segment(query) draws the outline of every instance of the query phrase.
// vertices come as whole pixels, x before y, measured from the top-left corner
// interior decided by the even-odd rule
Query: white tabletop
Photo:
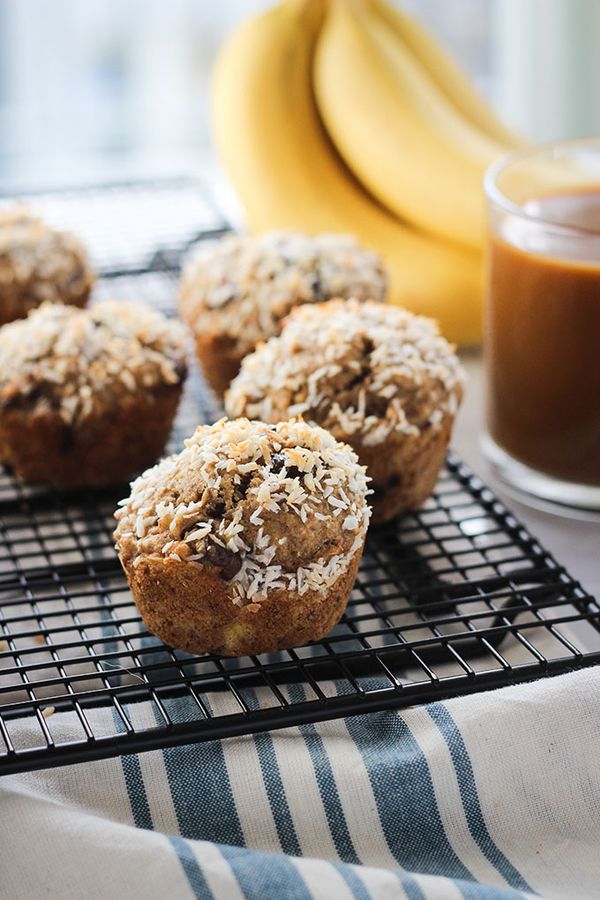
[[[490,486],[532,533],[582,585],[585,591],[600,598],[600,522],[579,521],[529,507],[508,495],[491,471],[480,450],[480,439],[484,422],[484,379],[483,364],[479,353],[465,353],[461,355],[469,378],[464,402],[460,412],[453,440],[454,447],[462,457]]]

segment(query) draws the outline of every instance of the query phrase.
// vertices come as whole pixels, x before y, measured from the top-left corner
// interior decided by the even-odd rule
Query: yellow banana
[[[409,98],[411,106],[429,129],[453,151],[471,160],[480,173],[495,159],[505,154],[508,148],[506,143],[501,143],[482,131],[471,122],[451,103],[416,57],[409,51],[396,32],[385,19],[377,14],[377,7],[374,3],[370,8],[368,23],[369,34],[379,53],[391,70],[403,90],[403,94]]]
[[[425,69],[453,106],[467,119],[482,132],[501,144],[506,152],[518,146],[524,142],[500,121],[473,88],[465,75],[451,57],[417,20],[398,7],[383,0],[371,0],[378,16],[388,24]]]
[[[311,234],[321,231],[349,232],[382,254],[390,273],[389,300],[438,319],[447,338],[467,345],[481,339],[481,262],[478,255],[417,233],[395,219],[366,195],[341,162],[323,129],[313,99],[311,85],[311,64],[324,9],[322,0],[288,0],[284,4],[247,22],[227,41],[216,64],[213,83],[213,127],[217,148],[245,208],[251,230],[260,231],[276,228],[294,228]]]
[[[476,164],[452,147],[431,125],[410,88],[380,52],[371,32],[372,14],[364,0],[331,0],[316,50],[314,82],[318,106],[325,125],[339,152],[362,184],[388,209],[422,229],[473,248],[481,250],[484,228],[484,203],[481,183],[485,166]]]

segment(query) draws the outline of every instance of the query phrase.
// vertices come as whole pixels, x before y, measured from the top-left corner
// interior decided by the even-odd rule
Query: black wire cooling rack
[[[66,493],[20,485],[0,469],[0,774],[47,767],[425,702],[529,680],[600,662],[600,644],[600,607],[536,541],[478,478],[451,453],[434,494],[421,510],[371,532],[347,613],[329,637],[317,644],[265,656],[229,660],[209,655],[197,657],[166,647],[143,627],[116,558],[111,536],[116,501],[127,492],[124,486],[101,492]],[[182,183],[94,189],[95,203],[86,203],[86,192],[32,199],[47,214],[93,237],[94,256],[103,273],[95,294],[141,299],[174,313],[180,249],[227,228],[197,184]],[[213,420],[221,413],[195,370],[187,386],[171,444],[175,449],[200,421]],[[118,240],[111,209],[127,209],[128,221],[139,223],[135,241]],[[187,228],[183,228],[177,211],[187,209]]]

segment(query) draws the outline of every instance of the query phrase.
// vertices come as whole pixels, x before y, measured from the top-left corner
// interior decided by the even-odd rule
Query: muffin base
[[[148,629],[170,646],[197,654],[210,652],[223,656],[241,656],[262,654],[299,646],[325,637],[340,619],[347,605],[363,551],[362,545],[353,555],[346,570],[338,577],[325,594],[308,591],[301,596],[296,592],[281,589],[270,592],[265,599],[239,607],[231,601],[230,584],[213,571],[199,564],[154,556],[141,559],[135,567],[130,561],[121,559],[135,602]]]
[[[350,438],[345,438],[358,453],[361,463],[367,466],[368,473],[372,479],[371,486],[374,492],[370,499],[372,510],[372,523],[386,522],[406,512],[419,508],[432,493],[445,458],[455,416],[446,415],[439,428],[426,430],[417,436],[391,436],[386,442],[374,447],[359,445]]]
[[[129,397],[112,411],[89,415],[80,425],[67,425],[56,410],[38,413],[22,408],[0,408],[0,461],[11,469],[18,479],[31,483],[44,483],[67,488],[104,486],[123,481],[154,463],[162,453],[169,436],[182,391],[182,384],[159,388],[155,391]]]
[[[32,300],[32,293],[20,285],[12,288],[5,286],[0,290],[0,327],[13,321],[27,317],[30,312],[42,304],[43,299]],[[66,305],[82,308],[86,306],[91,292],[92,283],[91,279],[77,292],[73,292],[68,295],[52,298],[52,302],[62,303]]]
[[[232,339],[226,336],[217,336],[209,334],[195,336],[196,353],[202,369],[205,380],[218,398],[222,399],[232,380],[238,374],[243,356]]]

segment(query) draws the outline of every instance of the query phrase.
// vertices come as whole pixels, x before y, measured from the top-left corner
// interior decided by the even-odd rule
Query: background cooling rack
[[[73,493],[21,486],[0,469],[0,774],[47,767],[419,703],[507,685],[600,662],[600,607],[536,541],[478,478],[451,453],[435,492],[420,511],[372,530],[346,615],[329,637],[319,643],[276,654],[232,660],[209,656],[196,657],[167,647],[143,628],[112,545],[113,509],[128,487]],[[101,278],[93,295],[143,299],[171,315],[175,312],[178,271],[182,253],[198,241],[220,234],[228,227],[199,183],[184,180],[36,195],[25,199],[55,224],[72,228],[87,240]],[[199,422],[214,420],[221,412],[196,371],[192,372],[170,444],[175,450]]]

